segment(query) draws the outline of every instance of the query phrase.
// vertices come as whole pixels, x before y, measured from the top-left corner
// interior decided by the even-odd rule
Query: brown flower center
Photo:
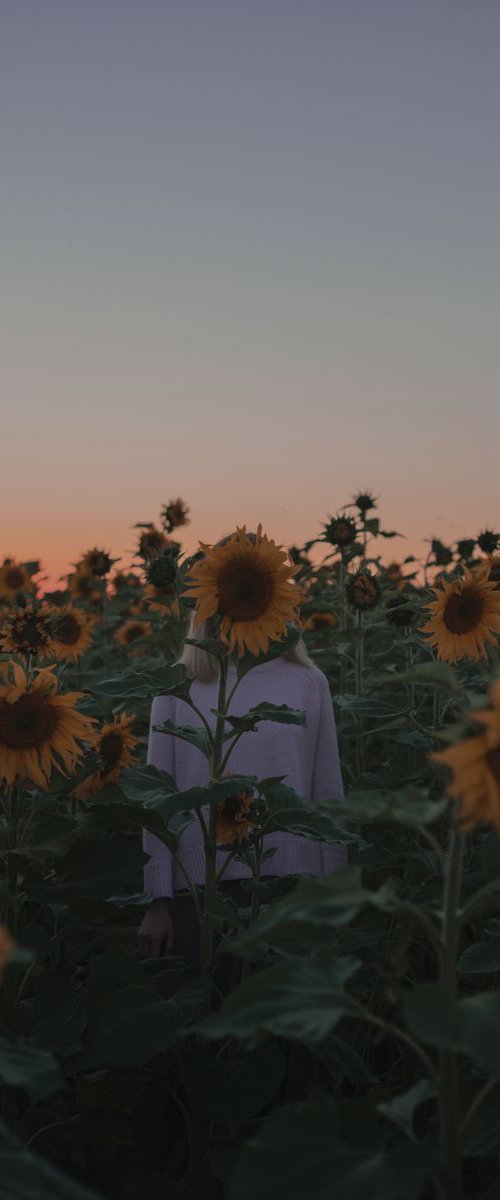
[[[130,643],[143,635],[144,631],[143,626],[139,623],[138,623],[131,626],[125,633],[126,642]]]
[[[222,615],[227,617],[234,621],[249,621],[256,620],[267,612],[273,597],[273,583],[271,575],[248,564],[233,562],[222,570],[219,580],[219,604]]]
[[[500,788],[500,746],[499,746],[488,752],[486,756],[486,761],[489,768],[493,775],[496,782]]]
[[[16,626],[12,632],[13,639],[17,644],[20,649],[24,649],[35,652],[42,647],[46,643],[48,636],[46,629],[39,624],[35,615],[27,618]]]
[[[112,770],[118,763],[123,747],[123,743],[121,734],[111,731],[102,737],[100,745],[100,754],[104,762],[104,773]]]
[[[75,617],[69,614],[57,620],[55,627],[54,636],[61,642],[66,645],[72,645],[78,642],[81,632],[81,628]]]
[[[14,567],[8,570],[5,575],[5,580],[9,588],[13,590],[21,590],[25,584],[26,580],[25,573],[20,568]]]
[[[43,696],[30,693],[22,695],[13,705],[4,700],[0,700],[0,745],[13,750],[29,749],[42,746],[52,735],[58,723],[58,710]]]
[[[443,622],[449,631],[456,634],[465,634],[477,628],[484,613],[484,598],[477,588],[471,587],[465,587],[462,592],[452,594],[446,605],[443,615]]]

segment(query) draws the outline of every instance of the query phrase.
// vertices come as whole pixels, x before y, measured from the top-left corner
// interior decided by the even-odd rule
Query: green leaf
[[[305,712],[294,709],[285,704],[278,705],[262,702],[252,708],[245,714],[237,717],[226,713],[225,720],[231,724],[234,733],[247,731],[254,731],[260,721],[272,721],[278,723],[288,724],[305,725]],[[223,716],[215,709],[210,710],[217,716]],[[233,733],[227,733],[224,738],[232,737]]]
[[[488,939],[474,943],[463,951],[457,965],[458,973],[465,974],[493,973],[500,970],[500,934]]]
[[[433,662],[429,663],[421,663],[402,673],[390,673],[380,678],[380,682],[388,684],[401,683],[413,683],[433,687],[449,695],[457,695],[462,692],[463,686],[460,682],[456,671],[451,664],[443,662]]]
[[[301,879],[290,891],[261,914],[246,933],[234,944],[233,953],[238,953],[239,949],[259,943],[272,945],[275,937],[279,937],[290,928],[300,925],[304,932],[308,928],[323,928],[328,937],[332,929],[349,923],[363,907],[369,906],[386,911],[394,911],[399,904],[390,881],[386,882],[378,891],[367,891],[362,884],[362,872],[359,866],[351,864],[318,877]]]
[[[79,1049],[82,1032],[85,1027],[87,1015],[83,989],[67,978],[54,968],[44,968],[43,973],[33,980],[33,996],[24,1002],[24,1007],[30,1013],[31,1024],[27,1042],[66,1057],[73,1054]]]
[[[243,1050],[240,1046],[232,1044],[223,1056],[210,1043],[190,1045],[181,1050],[178,1060],[178,1068],[183,1085],[188,1095],[196,1099],[203,1113],[236,1134],[242,1129],[272,1101],[285,1076],[286,1062],[284,1046],[277,1041],[269,1040],[249,1053]]]
[[[89,1189],[74,1181],[41,1158],[14,1137],[10,1130],[4,1123],[0,1121],[0,1177],[2,1181],[2,1195],[5,1200],[103,1200],[102,1194]]]
[[[148,806],[160,812],[164,820],[168,820],[174,814],[185,810],[199,808],[219,802],[228,796],[255,788],[256,776],[240,775],[226,777],[218,781],[208,783],[204,785],[198,785],[186,790],[159,797]]]
[[[311,1094],[303,1103],[284,1105],[272,1111],[254,1136],[247,1141],[236,1163],[229,1192],[229,1200],[275,1200],[278,1195],[290,1200],[364,1200],[421,1200],[428,1177],[437,1164],[437,1153],[434,1146],[423,1142],[410,1143],[407,1138],[393,1145],[387,1150],[366,1148],[366,1142],[358,1146],[354,1140],[344,1144],[340,1137],[337,1105],[327,1096]]]
[[[445,988],[437,983],[426,982],[417,985],[406,996],[402,1007],[403,1017],[411,1032],[424,1042],[437,1047],[450,1049],[468,1056],[489,1075],[500,1073],[500,992],[485,992],[472,995],[458,1001],[450,998]]]
[[[120,775],[120,786],[125,796],[131,801],[141,806],[149,804],[153,805],[157,798],[177,791],[177,786],[172,776],[167,772],[150,764],[124,768]]]
[[[86,1071],[106,1064],[121,1067],[141,1066],[175,1042],[190,1015],[187,996],[183,995],[179,1003],[177,997],[162,1001],[153,989],[146,986],[133,985],[109,993],[93,1006],[85,1034],[83,1049],[72,1064],[73,1069]],[[201,989],[193,991],[192,1006],[196,1010],[200,1001]]]
[[[0,1035],[0,1077],[8,1084],[22,1088],[35,1101],[43,1099],[63,1087],[63,1080],[60,1069],[52,1054],[48,1051],[9,1041]]]
[[[344,990],[344,985],[360,966],[359,960],[351,957],[336,957],[328,947],[321,947],[307,960],[293,960],[262,970],[246,979],[228,998],[223,1008],[210,1016],[199,1027],[201,1033],[208,1038],[232,1037],[245,1041],[251,1046],[256,1044],[263,1033],[312,1043],[323,1040],[346,1014],[353,1014],[356,1010],[350,997]]]
[[[184,699],[189,699],[189,692],[192,681],[189,677],[183,664],[179,664],[169,667],[162,663],[158,666],[158,654],[151,658],[141,658],[141,666],[128,669],[115,676],[102,680],[92,680],[89,690],[93,694],[113,698],[126,696],[129,704],[136,700],[152,698],[157,695],[172,694]]]
[[[212,751],[212,744],[207,732],[204,728],[196,726],[180,726],[168,719],[161,725],[152,725],[152,731],[174,736],[182,740],[186,740],[200,750],[206,758],[210,758]]]

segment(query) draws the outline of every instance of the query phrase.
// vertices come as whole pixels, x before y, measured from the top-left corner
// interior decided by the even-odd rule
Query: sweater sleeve
[[[319,683],[320,701],[319,708],[318,727],[312,777],[311,800],[311,807],[330,804],[333,811],[335,806],[335,800],[344,800],[344,791],[334,710],[327,677],[321,672]],[[348,859],[347,846],[342,844],[330,844],[322,841],[320,849],[324,873],[347,864]]]
[[[143,866],[144,890],[154,898],[173,896],[173,860],[171,852],[154,833],[142,828],[142,843],[143,851],[151,856]],[[152,731],[152,726],[173,718],[172,697],[166,695],[154,696],[151,712],[147,756],[146,763],[174,775],[174,736]]]

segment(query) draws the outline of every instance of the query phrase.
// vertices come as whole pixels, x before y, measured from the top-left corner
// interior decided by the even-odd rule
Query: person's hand
[[[138,951],[141,958],[159,957],[170,953],[173,945],[173,923],[168,898],[154,898],[150,904],[143,917],[138,933]]]

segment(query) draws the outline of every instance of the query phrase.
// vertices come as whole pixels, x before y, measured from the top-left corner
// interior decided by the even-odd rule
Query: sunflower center
[[[9,704],[5,701],[0,701],[0,745],[12,750],[19,749],[27,749],[40,747],[50,738],[58,723],[58,710],[43,696],[38,696],[31,693],[22,695],[14,704]]]
[[[450,597],[443,614],[443,620],[446,627],[450,632],[457,634],[465,634],[477,628],[484,611],[484,602],[483,597],[477,589],[471,588],[464,588],[463,592],[454,594]]]
[[[496,783],[500,786],[500,745],[487,753],[486,758],[488,766],[494,776]]]
[[[6,572],[5,579],[8,587],[14,590],[21,590],[25,582],[25,573],[20,569],[15,567],[10,569]]]
[[[110,732],[103,736],[100,746],[100,754],[104,762],[104,773],[112,770],[117,764],[121,754],[123,745],[120,733]]]
[[[127,630],[125,635],[127,643],[131,643],[138,638],[141,637],[144,631],[142,625],[139,623],[133,625]]]
[[[18,628],[14,630],[13,636],[19,647],[25,647],[30,650],[35,651],[43,645],[47,637],[47,633],[38,624],[36,617],[32,617],[26,619]]]
[[[59,619],[56,624],[55,629],[55,638],[66,645],[72,645],[78,642],[81,630],[77,621],[72,615],[68,615]]]
[[[272,600],[274,591],[272,577],[265,569],[259,569],[251,565],[231,563],[221,574],[219,581],[219,606],[221,614],[235,621],[255,621],[267,611]]]

